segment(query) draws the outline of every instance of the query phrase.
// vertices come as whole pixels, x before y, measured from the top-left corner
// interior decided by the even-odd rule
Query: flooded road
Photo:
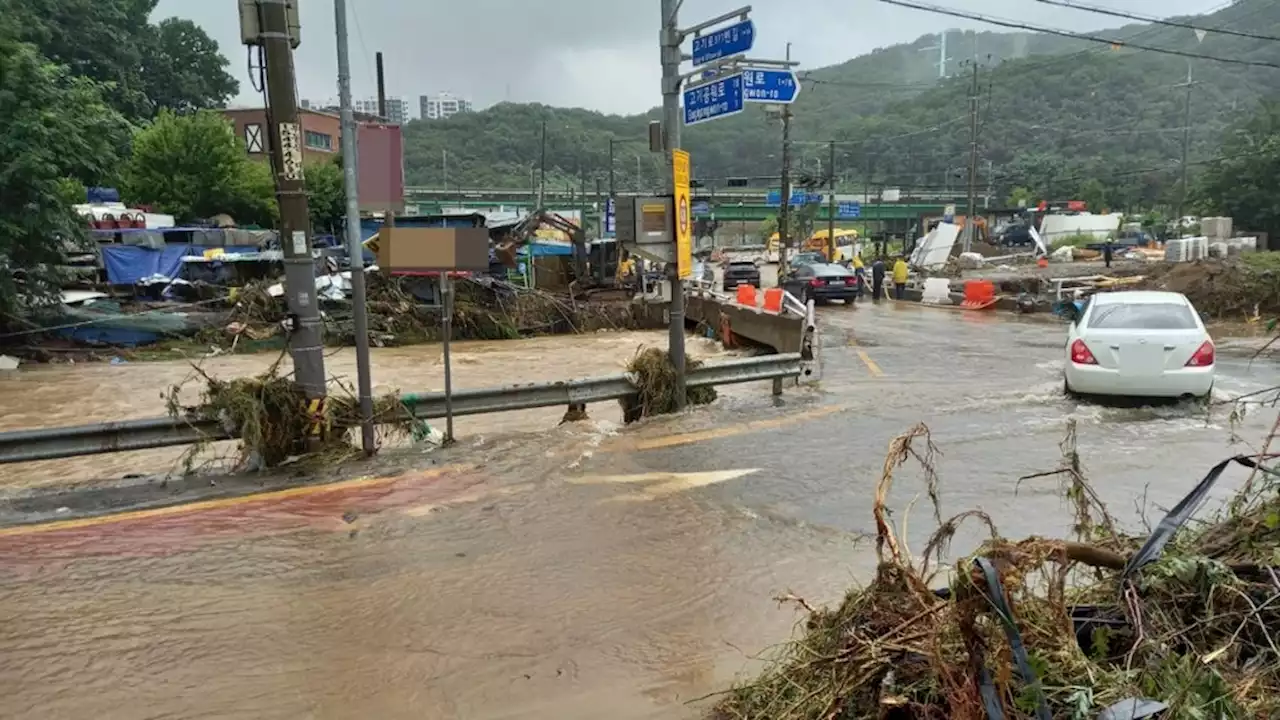
[[[706,704],[687,704],[759,666],[750,657],[787,637],[797,614],[772,599],[790,591],[815,603],[832,601],[870,570],[871,493],[889,440],[920,420],[933,430],[945,514],[980,507],[1010,536],[1064,533],[1071,519],[1052,482],[1017,485],[1017,477],[1057,467],[1065,421],[1076,418],[1085,471],[1119,519],[1137,528],[1141,509],[1171,505],[1217,461],[1238,451],[1226,412],[1189,405],[1114,409],[1066,399],[1061,393],[1062,328],[1059,324],[889,304],[823,311],[824,383],[819,391],[790,391],[777,402],[759,385],[736,389],[710,408],[621,430],[601,413],[588,423],[536,429],[477,417],[467,438],[426,470],[246,499],[221,499],[180,510],[93,519],[54,527],[0,529],[0,690],[8,718],[690,718]],[[1223,353],[1216,392],[1224,397],[1280,384],[1276,364]],[[918,471],[906,469],[894,490],[895,519],[921,491]],[[922,500],[910,513],[907,537],[918,551],[934,525]],[[1270,427],[1275,411],[1257,411],[1234,428],[1238,436],[1254,442]],[[969,551],[982,533],[965,527],[954,542],[957,553]],[[1244,476],[1233,468],[1224,479],[1220,497]]]
[[[165,394],[175,385],[183,385],[182,404],[196,405],[202,388],[193,371],[193,362],[215,379],[250,376],[264,372],[281,356],[270,353],[159,362],[25,366],[18,372],[0,374],[0,431],[165,416]],[[639,347],[663,346],[668,342],[665,330],[564,336],[511,341],[456,342],[451,349],[455,389],[550,381],[620,373]],[[0,490],[121,477],[128,474],[179,472],[184,449],[170,448],[0,467]],[[373,393],[443,391],[443,358],[439,344],[394,348],[375,348],[372,352]],[[557,426],[564,410],[552,408],[457,420],[456,433],[466,435],[543,430]],[[329,376],[351,388],[356,384],[355,356],[350,348],[330,352],[325,361]],[[691,357],[712,358],[726,354],[710,341],[691,337],[689,348]],[[594,416],[620,423],[621,415],[615,404],[597,409]],[[220,448],[229,456],[230,442]]]

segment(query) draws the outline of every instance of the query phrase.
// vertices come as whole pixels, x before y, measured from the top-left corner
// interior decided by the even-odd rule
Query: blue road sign
[[[745,101],[784,104],[792,104],[796,99],[800,90],[798,79],[793,71],[784,69],[753,69],[747,68],[742,75]]]
[[[605,224],[604,231],[606,235],[611,237],[616,234],[616,208],[614,198],[608,198],[606,201]]]
[[[741,74],[735,74],[701,85],[686,89],[683,94],[685,125],[693,125],[711,120],[729,116],[742,112],[744,108],[743,87],[743,78]]]
[[[705,216],[710,214],[710,205],[706,202],[697,202],[692,205],[692,211],[695,216]]]
[[[822,202],[822,196],[819,194],[806,192],[802,190],[793,190],[790,201],[790,205],[795,206],[810,204],[818,204]],[[781,206],[781,190],[771,190],[767,192],[766,201],[766,205],[771,206]]]
[[[843,202],[838,204],[837,211],[838,217],[842,219],[853,219],[860,218],[861,212],[860,203],[856,202]]]
[[[695,66],[702,65],[726,57],[749,51],[753,46],[755,30],[753,21],[746,20],[694,37],[692,47],[692,61]]]

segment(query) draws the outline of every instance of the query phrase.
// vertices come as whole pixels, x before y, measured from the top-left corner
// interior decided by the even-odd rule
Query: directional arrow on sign
[[[788,69],[775,69],[745,68],[742,73],[743,79],[743,95],[745,101],[779,104],[790,104],[795,102],[800,90],[800,84],[794,72]]]

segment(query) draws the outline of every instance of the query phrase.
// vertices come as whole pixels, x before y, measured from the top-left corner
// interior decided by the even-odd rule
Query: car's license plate
[[[827,285],[836,286],[842,286],[847,283],[843,280],[830,280]]]

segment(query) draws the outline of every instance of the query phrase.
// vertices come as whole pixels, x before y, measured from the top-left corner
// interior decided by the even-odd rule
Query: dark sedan
[[[852,271],[840,265],[832,264],[813,264],[796,267],[783,284],[784,288],[794,296],[805,302],[811,299],[820,304],[831,300],[843,300],[847,302],[854,300],[858,294],[858,279]]]
[[[740,285],[751,285],[759,289],[761,281],[761,272],[754,262],[746,261],[735,261],[730,263],[725,267],[723,279],[723,290],[728,291],[733,290]]]

